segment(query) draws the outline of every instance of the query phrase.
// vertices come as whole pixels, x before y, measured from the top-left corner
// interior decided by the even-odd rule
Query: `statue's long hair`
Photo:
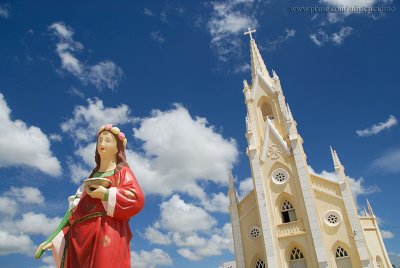
[[[117,142],[117,150],[118,148],[117,157],[117,164],[115,169],[117,173],[119,171],[125,166],[129,168],[129,166],[127,162],[126,163],[125,146],[123,145],[123,141],[121,141],[117,135],[108,130],[102,130],[97,136],[96,146],[95,151],[95,158],[96,166],[92,171],[89,177],[90,179],[97,172],[100,167],[101,158],[97,150],[98,136],[103,132],[107,131],[111,133],[113,135]]]

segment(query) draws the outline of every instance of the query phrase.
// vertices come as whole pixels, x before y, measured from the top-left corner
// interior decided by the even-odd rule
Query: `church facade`
[[[306,155],[303,149],[303,141],[297,130],[296,123],[283,93],[279,77],[274,71],[270,75],[249,29],[252,76],[251,86],[245,80],[243,90],[247,110],[246,123],[247,153],[250,163],[254,189],[240,200],[235,189],[233,177],[229,176],[229,186],[230,212],[237,268],[336,267],[342,268],[377,267],[392,267],[371,205],[368,202],[368,210],[364,209],[363,215],[359,215],[344,168],[335,150],[331,150],[337,181],[330,180],[313,173],[309,169]]]

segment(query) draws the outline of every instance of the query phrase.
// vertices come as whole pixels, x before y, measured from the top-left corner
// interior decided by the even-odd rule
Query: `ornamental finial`
[[[252,31],[250,27],[249,27],[247,32],[244,32],[244,35],[249,35],[250,36],[250,40],[254,40],[252,36],[252,32],[253,33],[257,31],[254,29]]]

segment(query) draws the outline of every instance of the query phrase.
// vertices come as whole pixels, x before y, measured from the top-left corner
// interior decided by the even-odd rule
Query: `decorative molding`
[[[279,80],[279,77],[275,71],[275,70],[272,69],[273,75],[273,79],[275,80]]]
[[[266,126],[263,143],[261,155],[261,161],[265,161],[267,154],[267,149],[269,138],[269,134],[270,130],[271,130],[273,134],[274,134],[287,156],[290,156],[291,152],[291,151],[287,144],[280,135],[279,133],[274,126],[272,122],[268,117],[266,121]]]
[[[246,124],[246,128],[247,132],[251,132],[253,130],[252,127],[252,123],[250,118],[248,114],[245,118]]]
[[[336,151],[331,147],[333,146],[330,146],[331,154],[332,154],[332,158],[334,163],[334,167],[337,168],[341,166],[341,163],[338,156]]]
[[[304,224],[302,220],[298,220],[296,221],[280,224],[278,224],[276,229],[278,238],[282,238],[290,236],[305,234],[305,229]]]
[[[338,183],[333,182],[323,178],[315,176],[312,172],[311,174],[311,178],[312,186],[314,191],[318,191],[340,199],[342,198],[340,189],[337,187]]]
[[[275,88],[264,76],[260,70],[257,70],[254,84],[252,87],[253,89],[251,98],[254,99],[259,87],[258,85],[259,77],[264,84],[270,92],[271,94],[276,95],[278,92]]]
[[[289,120],[289,122],[294,120],[293,117],[289,104],[287,102],[286,107],[286,118],[288,122]]]
[[[279,148],[276,144],[272,144],[268,147],[267,156],[270,158],[274,160],[279,159],[279,158],[282,154],[282,153],[279,149]]]

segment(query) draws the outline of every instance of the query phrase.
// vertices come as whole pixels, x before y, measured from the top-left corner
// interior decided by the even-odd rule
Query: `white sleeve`
[[[109,193],[108,200],[106,201],[102,201],[103,206],[106,211],[108,216],[113,217],[114,215],[114,210],[116,205],[116,201],[117,189],[116,187],[113,187],[109,188]]]
[[[78,204],[83,193],[85,189],[85,187],[83,183],[77,190],[75,195],[68,197],[69,207],[70,210],[76,207]]]

